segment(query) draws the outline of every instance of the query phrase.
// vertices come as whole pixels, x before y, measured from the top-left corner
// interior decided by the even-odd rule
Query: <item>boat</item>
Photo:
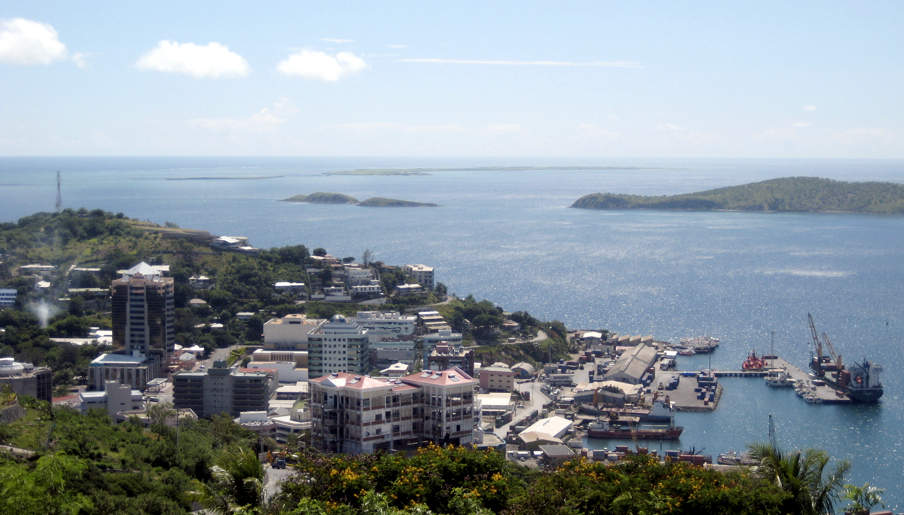
[[[691,349],[696,353],[709,353],[713,351],[718,347],[720,340],[717,338],[709,336],[697,336],[699,337],[685,338],[681,338],[679,342],[682,347]]]
[[[685,356],[692,356],[696,354],[696,351],[692,348],[678,348],[677,353],[678,351],[678,355]]]
[[[675,426],[673,422],[667,425],[661,425],[641,424],[638,417],[621,416],[613,418],[600,417],[589,425],[587,432],[590,438],[623,439],[627,440],[640,439],[667,440],[674,440],[679,438],[683,430],[683,426]]]
[[[814,350],[810,360],[810,368],[815,376],[830,386],[846,395],[854,403],[875,403],[883,396],[884,388],[880,379],[882,367],[865,359],[859,362],[854,362],[850,367],[846,367],[842,360],[842,356],[836,352],[827,334],[822,333],[822,340],[818,336],[812,316],[808,312],[808,318]],[[828,355],[823,354],[823,346],[828,350]]]
[[[774,387],[790,387],[795,385],[795,381],[785,369],[771,369],[764,378],[767,385]]]
[[[745,360],[742,365],[742,369],[745,370],[757,371],[765,368],[766,364],[764,359],[757,356],[755,351],[752,351]]]
[[[760,464],[756,459],[752,457],[750,453],[746,452],[740,454],[733,450],[725,453],[719,453],[717,460],[717,464],[739,466],[754,466]]]

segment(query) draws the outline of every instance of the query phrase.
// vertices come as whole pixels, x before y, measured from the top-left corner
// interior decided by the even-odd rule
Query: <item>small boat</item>
[[[795,381],[785,369],[773,369],[768,372],[764,379],[767,385],[774,387],[790,387],[795,385]]]
[[[681,348],[677,351],[679,355],[684,356],[692,356],[696,354],[696,351],[692,348]]]

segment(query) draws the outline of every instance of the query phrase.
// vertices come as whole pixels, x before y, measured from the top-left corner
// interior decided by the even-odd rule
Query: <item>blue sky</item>
[[[26,2],[7,0],[0,4],[0,155],[293,155],[669,157],[904,157],[904,67],[904,10],[899,2],[473,2],[438,3],[418,2],[267,2],[253,8],[246,2]]]

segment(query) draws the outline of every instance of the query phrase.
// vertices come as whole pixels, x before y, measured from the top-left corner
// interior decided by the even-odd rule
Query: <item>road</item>
[[[264,500],[268,501],[280,492],[280,484],[284,481],[292,476],[296,473],[295,469],[288,467],[284,469],[273,469],[268,463],[264,463]]]
[[[534,381],[516,382],[515,389],[520,392],[526,391],[530,391],[530,401],[524,402],[524,408],[516,408],[512,421],[504,425],[494,429],[494,433],[503,440],[508,433],[510,426],[515,425],[530,414],[533,410],[541,411],[544,404],[548,403],[550,400],[540,389],[542,383],[535,379]]]

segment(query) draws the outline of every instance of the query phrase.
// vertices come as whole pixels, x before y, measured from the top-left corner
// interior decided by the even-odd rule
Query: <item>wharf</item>
[[[769,369],[785,369],[797,385],[804,385],[805,391],[815,399],[814,403],[829,404],[842,404],[851,402],[847,395],[827,384],[817,385],[807,372],[780,357],[766,359],[766,367],[762,370],[716,370],[712,373],[718,377],[764,377]]]

